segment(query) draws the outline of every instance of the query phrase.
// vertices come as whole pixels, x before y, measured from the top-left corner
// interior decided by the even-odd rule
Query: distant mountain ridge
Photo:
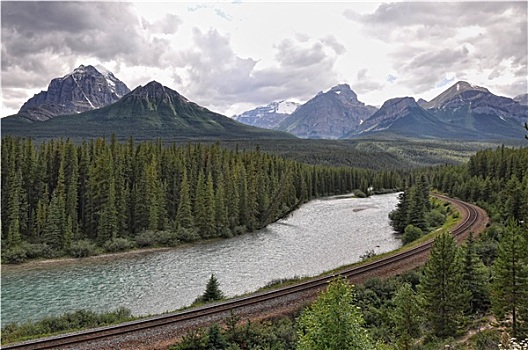
[[[528,94],[520,95],[513,99],[495,95],[485,88],[460,80],[430,101],[408,97],[395,98],[387,100],[380,109],[370,106],[365,106],[347,84],[338,85],[326,92],[320,92],[285,119],[275,129],[287,131],[303,138],[325,138],[329,139],[362,137],[389,134],[393,136],[432,138],[484,139],[519,138],[521,131],[520,125],[528,120],[528,108],[524,103],[528,104]],[[258,114],[253,116],[257,120]],[[261,124],[265,127],[274,127]]]
[[[298,103],[290,101],[281,100],[273,102],[265,106],[257,107],[254,109],[250,110],[238,115],[233,116],[233,119],[244,124],[270,129],[274,129],[278,125],[300,106]]]
[[[347,135],[347,138],[357,136],[389,134],[408,137],[431,138],[462,137],[468,137],[454,126],[446,125],[433,116],[432,114],[423,108],[411,97],[404,97],[387,100],[381,108],[363,123],[359,131],[352,134]]]
[[[60,115],[75,114],[99,108],[118,101],[122,97],[131,90],[122,82],[118,79],[109,71],[101,66],[81,65],[72,72],[60,78],[56,78],[51,81],[47,91],[42,91],[31,98],[21,107],[18,115],[34,121],[44,121]]]
[[[366,120],[358,134],[362,136],[376,133],[387,132],[406,136],[465,139],[482,139],[519,138],[522,134],[521,125],[528,120],[528,108],[509,98],[494,95],[488,89],[465,82],[459,81],[430,101],[417,103],[410,97],[388,100],[377,113]],[[357,135],[348,135],[352,137]]]
[[[357,99],[357,95],[353,92],[348,84],[342,84],[332,87],[328,92],[321,92],[304,104],[299,107],[289,116],[276,127],[276,129],[289,132],[299,137],[306,138],[325,139],[337,139],[353,131],[358,130],[362,122],[372,115],[377,109],[374,107],[366,105]]]

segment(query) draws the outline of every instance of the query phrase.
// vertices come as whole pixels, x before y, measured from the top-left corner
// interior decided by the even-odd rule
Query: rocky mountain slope
[[[411,97],[404,97],[391,99],[385,102],[379,110],[362,124],[360,130],[347,136],[363,135],[387,134],[421,138],[439,138],[460,137],[465,136],[464,131],[450,125],[446,125],[423,108]]]
[[[388,100],[380,110],[362,124],[359,132],[347,135],[348,137],[363,136],[375,133],[395,134],[404,136],[423,137],[431,137],[449,139],[466,139],[479,140],[490,139],[519,138],[522,134],[522,123],[528,121],[528,108],[509,98],[494,95],[487,89],[461,81],[455,84],[430,101],[418,104],[410,97]]]
[[[144,86],[140,86],[124,96],[118,101],[108,106],[74,115],[55,117],[43,122],[30,122],[19,116],[3,118],[2,128],[4,133],[39,138],[49,138],[63,136],[74,138],[86,138],[108,136],[114,134],[120,139],[125,139],[131,136],[138,140],[161,138],[165,140],[176,139],[200,138],[213,139],[237,139],[260,138],[264,139],[283,138],[295,138],[291,134],[248,126],[237,122],[225,116],[213,112],[190,101],[175,91],[154,81]]]
[[[273,102],[265,106],[261,106],[238,115],[233,116],[233,119],[244,124],[269,129],[273,129],[298,108],[301,105],[292,101],[281,101]]]
[[[429,102],[423,105],[423,107],[436,113],[440,118],[452,122],[450,116],[459,114],[462,112],[467,115],[486,115],[495,116],[499,118],[511,118],[523,123],[528,120],[528,107],[522,105],[510,98],[495,95],[485,88],[470,84],[461,80]]]
[[[51,81],[47,91],[42,91],[28,100],[21,108],[18,115],[33,121],[44,121],[57,116],[62,115],[75,114],[103,107],[118,101],[122,97],[130,91],[128,87],[102,66],[81,65],[72,72],[60,78],[56,78]]]
[[[326,92],[321,92],[304,104],[299,107],[289,116],[277,126],[278,130],[286,131],[303,138],[324,139],[336,139],[348,134],[359,129],[362,122],[372,115],[377,109],[374,107],[366,105],[358,100],[356,95],[350,88],[349,84],[341,84],[332,88]]]

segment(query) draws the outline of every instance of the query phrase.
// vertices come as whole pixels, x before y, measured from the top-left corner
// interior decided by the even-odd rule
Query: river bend
[[[49,315],[57,315],[83,308],[100,312],[109,311],[121,306],[129,308],[134,315],[156,314],[177,309],[190,304],[204,289],[208,279],[213,272],[218,279],[222,290],[228,297],[253,291],[276,279],[316,275],[328,270],[359,261],[362,254],[372,248],[377,254],[393,250],[402,245],[389,224],[388,213],[395,208],[398,201],[398,194],[386,194],[363,199],[348,197],[334,197],[312,201],[302,206],[288,217],[256,232],[229,239],[137,255],[79,260],[47,264],[12,266],[3,266],[1,280],[1,313],[2,325],[29,320],[37,320]]]

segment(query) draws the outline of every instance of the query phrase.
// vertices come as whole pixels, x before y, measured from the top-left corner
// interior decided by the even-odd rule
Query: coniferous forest
[[[435,241],[430,258],[423,268],[385,280],[372,278],[360,286],[348,287],[338,280],[319,301],[326,306],[319,310],[317,303],[292,315],[260,324],[237,325],[241,319],[226,320],[226,330],[217,325],[188,335],[174,349],[240,348],[263,347],[287,349],[318,348],[311,342],[320,339],[310,334],[330,326],[366,348],[436,349],[450,343],[455,349],[494,349],[513,338],[524,339],[528,334],[528,148],[501,147],[477,152],[466,164],[423,168],[405,172],[368,170],[348,167],[333,167],[304,164],[255,149],[222,148],[219,144],[164,145],[160,142],[118,142],[114,139],[98,139],[76,144],[69,140],[53,140],[36,145],[29,139],[5,137],[2,141],[2,259],[6,262],[20,262],[27,259],[66,256],[85,256],[105,251],[111,252],[149,246],[172,246],[184,242],[231,236],[261,228],[294,210],[299,205],[313,198],[353,192],[369,194],[369,186],[379,189],[405,188],[399,204],[390,219],[404,240],[411,241],[441,221],[446,208],[428,200],[429,191],[433,189],[478,205],[486,210],[491,220],[489,227],[478,237],[472,237],[459,248],[450,234],[440,234]],[[344,297],[351,304],[360,307],[348,321],[358,332],[348,334],[342,324],[326,324],[325,311]],[[481,330],[463,341],[457,340],[471,328]]]
[[[215,344],[224,344],[224,348],[249,348],[255,347],[290,349],[443,349],[446,344],[451,349],[525,349],[528,335],[528,228],[526,222],[528,215],[528,148],[515,149],[500,147],[496,149],[477,152],[466,164],[458,166],[442,166],[419,170],[406,178],[406,190],[396,211],[391,216],[395,228],[401,232],[407,226],[414,224],[418,227],[427,221],[428,206],[423,200],[426,189],[433,188],[486,208],[492,223],[479,237],[471,236],[460,248],[450,234],[442,233],[436,238],[430,257],[424,267],[389,279],[371,278],[362,285],[352,287],[352,293],[338,280],[312,305],[287,318],[279,318],[257,325],[249,323],[236,328],[228,319],[226,332],[215,326],[189,335],[172,349],[206,349]],[[354,304],[361,313],[353,315],[353,320],[338,322],[352,315],[343,310]],[[334,344],[346,340],[353,345],[348,347]],[[417,207],[423,208],[421,215],[416,215]],[[326,305],[319,312],[318,304]],[[334,307],[344,312],[332,311]],[[333,317],[326,317],[331,312]]]
[[[219,237],[228,237],[261,228],[278,219],[312,198],[353,192],[368,193],[368,187],[373,184],[378,188],[394,189],[400,185],[400,174],[394,171],[375,171],[345,167],[335,167],[308,165],[262,152],[257,148],[253,150],[228,150],[217,145],[190,144],[165,146],[160,141],[135,143],[132,139],[122,144],[114,140],[97,139],[76,144],[69,140],[53,140],[36,145],[29,139],[6,137],[2,139],[2,261],[7,262],[20,262],[32,258],[48,258],[66,255],[80,257],[92,255],[98,250],[112,252],[147,246],[172,246],[179,243]]]

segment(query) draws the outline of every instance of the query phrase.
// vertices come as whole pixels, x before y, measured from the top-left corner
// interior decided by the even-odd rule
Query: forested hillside
[[[433,186],[451,195],[480,205],[492,214],[494,221],[504,223],[511,219],[518,222],[528,220],[528,148],[515,149],[502,146],[494,150],[479,151],[464,167],[448,166],[444,167],[433,176]]]
[[[92,254],[99,248],[109,251],[125,250],[135,246],[170,245],[202,239],[231,236],[263,227],[281,217],[301,204],[315,197],[347,193],[357,189],[367,194],[369,186],[392,189],[400,186],[400,175],[393,171],[378,172],[348,167],[331,167],[307,165],[256,150],[252,151],[226,150],[218,145],[195,144],[164,146],[161,141],[136,143],[132,140],[122,144],[114,140],[97,139],[77,145],[69,140],[52,140],[36,146],[30,139],[6,137],[2,140],[2,260],[14,262],[37,257],[52,257],[64,255],[83,256]]]

